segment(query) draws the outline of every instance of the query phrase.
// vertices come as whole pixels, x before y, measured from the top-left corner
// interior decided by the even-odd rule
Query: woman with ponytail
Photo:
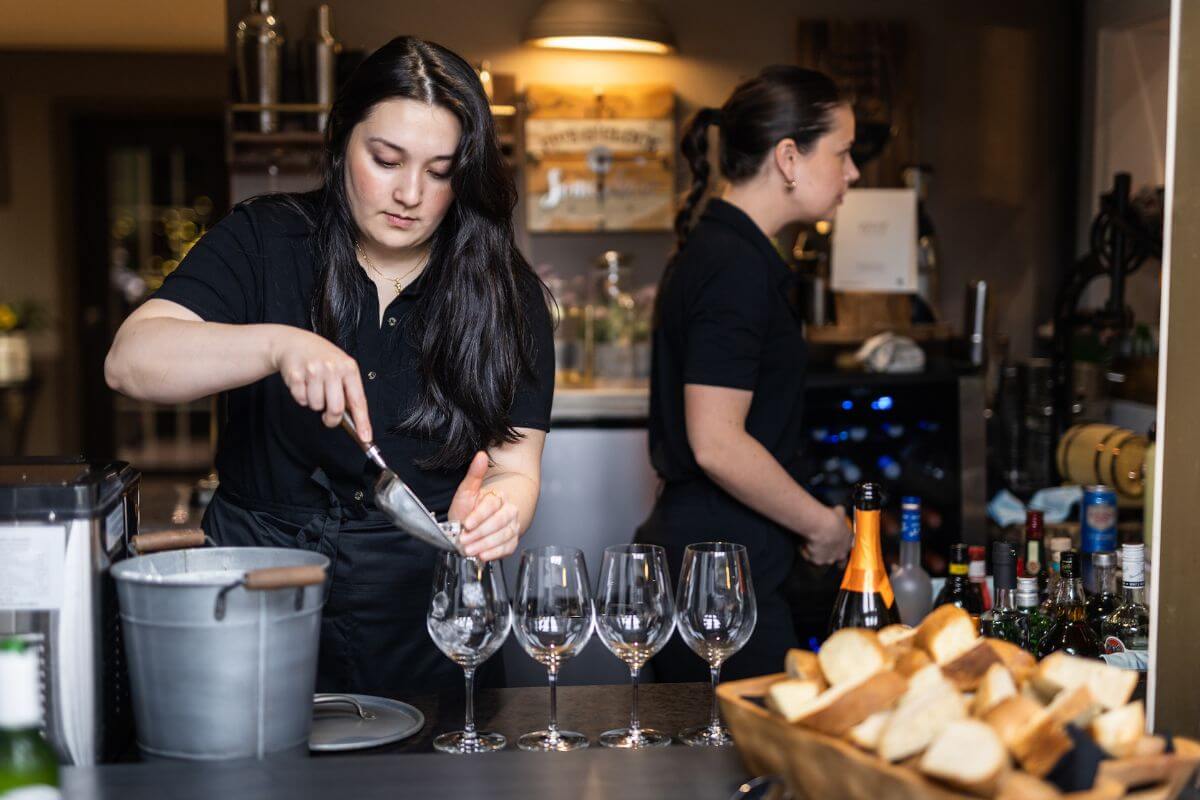
[[[467,61],[442,46],[402,36],[369,55],[342,87],[330,112],[322,187],[308,195],[264,197],[239,205],[199,241],[157,293],[122,324],[105,363],[109,386],[139,400],[177,403],[225,392],[226,406],[216,460],[221,484],[201,523],[217,544],[309,548],[331,558],[331,583],[323,616],[317,691],[407,694],[459,686],[462,672],[431,643],[425,621],[436,551],[394,528],[372,503],[373,474],[361,451],[338,426],[344,413],[433,512],[462,524],[465,553],[490,561],[511,554],[534,513],[554,382],[552,327],[543,286],[516,248],[511,220],[517,193],[502,156],[484,89]]]
[[[663,545],[676,578],[687,543],[710,540],[735,541],[748,547],[759,618],[752,638],[723,668],[733,678],[779,671],[788,648],[799,646],[784,589],[796,550],[815,566],[833,564],[847,556],[851,538],[843,510],[824,506],[805,491],[790,472],[800,448],[801,407],[806,369],[806,347],[801,327],[786,297],[791,273],[771,241],[785,224],[829,219],[858,173],[849,154],[855,128],[852,112],[827,75],[796,67],[776,66],[737,87],[721,109],[703,108],[686,127],[680,148],[692,172],[692,186],[675,223],[679,246],[664,272],[658,295],[654,333],[649,435],[652,461],[664,484],[654,511],[638,532],[638,541]],[[653,662],[657,678],[670,681],[704,681],[708,668],[675,639]],[[714,130],[719,140],[719,171],[728,184],[721,196],[709,200],[694,227],[691,221],[709,185],[708,136]]]

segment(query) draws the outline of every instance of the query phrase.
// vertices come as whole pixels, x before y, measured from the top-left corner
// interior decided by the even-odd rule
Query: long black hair
[[[447,109],[457,117],[462,131],[452,167],[451,184],[455,198],[430,241],[430,254],[417,304],[408,318],[408,332],[419,354],[421,389],[413,407],[402,410],[397,430],[426,438],[444,439],[438,452],[419,465],[431,469],[452,469],[466,464],[477,450],[520,439],[508,416],[520,381],[534,374],[535,343],[527,318],[526,297],[546,302],[545,288],[516,247],[512,222],[517,190],[503,160],[487,98],[475,71],[460,56],[437,44],[405,36],[393,39],[367,57],[340,89],[332,108],[326,135],[323,184],[317,195],[314,246],[322,269],[312,301],[311,321],[315,331],[348,350],[352,344],[369,286],[361,278],[356,252],[358,232],[345,191],[346,152],[351,133],[379,102],[395,98],[408,98]]]
[[[738,85],[720,109],[701,108],[684,129],[680,148],[692,174],[692,185],[674,224],[678,250],[684,246],[698,204],[706,191],[710,176],[708,156],[708,128],[715,125],[719,128],[719,162],[721,174],[733,184],[754,176],[776,144],[787,138],[793,139],[800,153],[806,153],[832,126],[832,110],[845,101],[832,79],[820,72],[793,66],[779,65],[766,67],[757,76]]]

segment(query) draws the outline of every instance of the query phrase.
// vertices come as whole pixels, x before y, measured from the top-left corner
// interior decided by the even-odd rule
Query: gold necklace
[[[367,267],[383,280],[390,280],[393,284],[398,295],[401,293],[404,287],[404,280],[423,265],[420,261],[412,268],[398,278],[389,278],[380,271],[372,262],[361,245],[357,245],[357,249]]]

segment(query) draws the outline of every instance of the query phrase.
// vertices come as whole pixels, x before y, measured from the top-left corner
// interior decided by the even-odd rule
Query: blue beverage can
[[[901,502],[901,536],[903,541],[920,541],[921,527],[921,502],[919,497],[911,496],[904,496]]]
[[[1110,487],[1102,485],[1085,486],[1081,507],[1081,550],[1085,553],[1091,553],[1117,550],[1118,535],[1117,530],[1117,504],[1115,491]]]

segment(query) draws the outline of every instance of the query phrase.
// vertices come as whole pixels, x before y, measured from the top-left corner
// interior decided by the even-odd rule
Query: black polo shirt
[[[684,405],[684,384],[693,384],[734,388],[754,392],[745,424],[747,432],[767,449],[786,469],[791,467],[799,448],[807,353],[802,327],[787,296],[793,275],[766,235],[742,210],[720,199],[712,199],[689,236],[661,290],[658,323],[654,332],[649,431],[651,459],[659,475],[668,482],[683,482],[703,477],[687,438]]]
[[[301,212],[279,199],[267,197],[241,204],[200,239],[154,296],[185,306],[207,321],[235,324],[274,323],[312,330],[309,318],[310,302],[319,273],[310,241],[311,227]],[[318,467],[324,472],[343,506],[371,506],[368,462],[344,430],[325,428],[317,412],[297,405],[278,373],[228,393],[228,416],[223,428],[216,461],[223,490],[252,501],[323,510],[329,507],[329,491],[312,479]],[[359,363],[376,441],[388,463],[434,512],[445,512],[466,469],[427,471],[414,464],[439,449],[439,440],[406,435],[393,430],[420,395],[419,353],[406,323],[423,289],[420,278],[389,303],[380,326],[377,293],[365,271],[359,278],[370,286],[351,356]],[[511,426],[548,430],[554,382],[554,355],[551,317],[536,280],[524,287],[528,318],[536,339],[535,378],[521,383],[510,413]],[[296,203],[310,203],[308,196],[297,196]]]

